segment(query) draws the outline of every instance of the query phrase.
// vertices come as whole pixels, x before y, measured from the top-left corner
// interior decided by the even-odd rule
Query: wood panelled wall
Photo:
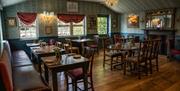
[[[63,13],[67,14],[66,2],[68,2],[65,0],[26,0],[28,1],[24,2],[14,5],[10,6],[4,8],[4,13],[5,19],[8,17],[16,17],[16,13],[19,12],[37,12],[38,14],[38,25],[39,37],[57,36],[57,21],[56,16],[54,16],[54,20],[51,26],[53,26],[53,30],[52,34],[47,35],[44,31],[45,30],[45,26],[42,21],[40,15],[41,13],[42,15],[43,11],[51,11],[55,12],[55,14],[59,13]],[[80,1],[82,2],[78,2],[79,9],[78,14],[85,14],[86,16],[91,15],[99,15],[97,14],[111,15],[113,21],[114,20],[118,20],[119,14],[116,13],[111,10],[105,6],[101,4],[97,3],[89,2],[84,2]],[[18,27],[8,27],[6,24],[6,29],[5,27],[4,31],[3,31],[7,39],[17,39],[19,38],[19,34]],[[114,32],[119,32],[119,26],[115,27],[117,28],[112,28],[111,31]],[[95,29],[94,32],[89,33],[91,34],[96,34],[97,32]],[[118,23],[117,21],[117,25],[121,25]],[[89,34],[88,31],[87,34]]]

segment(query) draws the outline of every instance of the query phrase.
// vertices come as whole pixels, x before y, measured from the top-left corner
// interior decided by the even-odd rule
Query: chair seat
[[[171,53],[175,55],[180,54],[180,50],[173,49],[172,48]]]
[[[134,57],[129,57],[126,59],[127,61],[137,63],[138,62],[137,58],[138,60],[137,56],[132,56]],[[139,60],[143,61],[143,58],[141,56]]]
[[[97,48],[99,46],[97,45],[90,45],[89,47],[93,48]]]
[[[111,52],[106,52],[105,55],[110,57],[114,57],[121,56],[126,53],[122,52],[123,51],[116,52],[118,51],[109,51]]]
[[[68,75],[77,80],[82,78],[83,76],[83,72],[82,68],[75,68],[77,69],[69,70],[67,73]]]
[[[73,50],[74,49],[80,49],[77,47],[72,47],[68,48]]]

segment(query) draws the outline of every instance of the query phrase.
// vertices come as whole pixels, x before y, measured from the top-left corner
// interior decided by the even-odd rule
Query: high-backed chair
[[[133,73],[137,73],[139,79],[141,79],[141,76],[144,71],[147,76],[148,72],[148,58],[151,52],[150,51],[152,48],[152,42],[148,41],[143,41],[145,42],[140,42],[138,49],[136,51],[135,55],[130,56],[132,57],[127,57],[125,62],[126,62],[124,65],[124,71],[126,71],[127,64],[129,64],[130,68],[130,71]],[[125,72],[124,72],[125,74],[127,73]],[[132,67],[133,64],[133,69]]]
[[[96,50],[98,54],[99,52],[99,45],[98,47],[99,41],[99,35],[94,35],[93,37],[94,39],[93,44],[91,44],[88,46]]]
[[[55,45],[60,48],[63,48],[63,46],[62,42],[56,42]]]
[[[104,53],[103,58],[103,66],[105,69],[105,64],[110,65],[110,69],[112,70],[114,65],[120,63],[122,60],[117,59],[120,57],[122,58],[123,54],[121,51],[115,50],[111,50],[107,47],[111,45],[111,40],[108,36],[107,38],[103,39],[103,55]],[[116,60],[113,59],[116,58]]]
[[[158,68],[159,63],[158,62],[158,58],[160,47],[160,40],[152,40],[152,48],[151,46],[152,50],[149,52],[151,52],[148,59],[149,61],[150,74],[152,74],[153,68],[155,65],[156,71],[159,71],[159,66]],[[155,61],[155,62],[154,63],[154,61]]]
[[[65,39],[67,44],[65,44],[67,45],[65,49],[68,49],[66,50],[70,53],[75,53],[79,54],[79,48],[77,47],[73,47],[71,39]],[[65,46],[65,45],[64,45],[64,46]]]
[[[72,84],[75,91],[77,91],[78,85],[77,87],[77,83],[82,82],[81,80],[83,79],[83,73],[84,75],[82,68],[76,68],[78,69],[69,70],[69,71],[65,73],[67,86],[67,91],[68,91],[69,87],[69,84]],[[92,91],[94,91],[93,80],[92,74],[93,74],[92,70],[93,66],[94,56],[94,49],[93,49],[89,47],[85,47],[85,53],[84,57],[85,57],[89,59],[89,67],[87,76],[90,78],[90,82],[87,82],[91,85],[89,89],[90,89],[91,87]],[[69,83],[69,78],[67,77],[70,77],[72,81],[72,83]]]

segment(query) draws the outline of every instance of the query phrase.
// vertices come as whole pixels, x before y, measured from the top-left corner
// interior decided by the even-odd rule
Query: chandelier
[[[108,6],[112,6],[118,3],[118,0],[106,0],[105,2]]]

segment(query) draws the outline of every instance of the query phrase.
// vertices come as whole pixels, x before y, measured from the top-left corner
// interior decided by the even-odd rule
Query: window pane
[[[36,25],[36,21],[30,25],[28,25],[28,26],[24,24],[24,23],[19,20],[19,24],[20,38],[23,39],[32,39],[37,38],[37,34]]]
[[[98,34],[107,34],[107,17],[99,17],[97,18],[98,26]]]
[[[70,34],[70,27],[68,26],[60,26],[62,27],[58,27],[58,36],[69,36]]]
[[[74,35],[84,35],[84,20],[78,23],[71,22],[69,23],[65,23],[62,21],[58,20],[58,36],[71,36],[71,34]]]
[[[84,20],[80,21],[82,22],[76,23],[73,22],[73,25],[83,25]]]
[[[83,26],[73,26],[73,35],[83,35],[84,33]]]

